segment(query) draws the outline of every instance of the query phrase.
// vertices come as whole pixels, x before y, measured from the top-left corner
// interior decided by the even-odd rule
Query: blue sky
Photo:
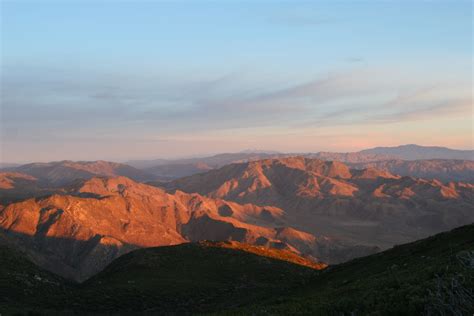
[[[443,145],[458,148],[472,148],[472,1],[317,1],[309,2],[287,1],[90,1],[18,1],[2,1],[2,64],[1,161],[26,161],[72,159],[125,159],[196,155],[253,148],[287,151],[345,151],[380,145],[395,145],[413,142],[430,145]]]

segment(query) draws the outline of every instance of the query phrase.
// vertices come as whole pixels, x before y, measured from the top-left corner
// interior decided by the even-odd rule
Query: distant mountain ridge
[[[0,189],[11,189],[15,187],[17,181],[32,182],[37,180],[35,177],[25,174],[17,172],[3,172],[1,173],[0,174]]]
[[[229,164],[243,162],[274,158],[282,158],[296,156],[300,156],[328,161],[338,161],[346,163],[355,168],[364,168],[364,166],[377,166],[395,174],[414,176],[426,178],[439,179],[443,181],[471,181],[474,170],[470,161],[474,161],[474,150],[456,150],[443,147],[431,147],[415,145],[404,145],[396,147],[380,147],[354,152],[343,153],[331,152],[301,153],[283,153],[259,150],[255,151],[247,150],[236,153],[224,153],[207,157],[174,159],[136,160],[129,161],[124,164],[101,161],[64,161],[45,163],[34,163],[18,166],[10,166],[2,171],[13,171],[28,174],[37,178],[40,182],[44,180],[62,185],[74,178],[90,178],[94,176],[126,176],[138,181],[167,181],[219,168]],[[403,168],[401,163],[374,163],[391,160],[419,161],[415,163],[405,163]],[[442,163],[424,162],[424,160],[447,160]]]
[[[14,163],[4,163],[0,162],[0,170],[3,169],[8,169],[17,167],[21,165],[22,164]]]
[[[474,183],[474,161],[470,160],[444,159],[414,160],[399,160],[386,160],[370,162],[352,163],[347,163],[350,167],[358,169],[373,168],[381,170],[385,170],[398,175],[415,177],[427,179],[436,179],[447,182],[448,181],[462,181]]]
[[[12,202],[21,200],[28,198],[40,196],[50,194],[57,191],[59,188],[52,188],[47,186],[43,187],[39,182],[38,184],[38,179],[30,175],[18,172],[10,172],[0,172],[0,208],[2,204],[8,204]]]
[[[188,158],[169,160],[165,159],[147,160],[132,160],[125,163],[139,169],[146,169],[158,166],[167,165],[180,165],[203,164],[207,165],[211,168],[217,168],[230,163],[241,161],[256,160],[274,157],[284,156],[289,154],[284,154],[272,152],[271,153],[263,152],[251,152],[243,151],[245,152],[231,153],[222,153],[206,157]]]
[[[380,147],[354,152],[343,153],[333,152],[299,153],[284,153],[259,151],[254,153],[246,151],[237,153],[227,153],[206,157],[185,159],[167,160],[162,159],[145,161],[130,161],[126,163],[139,169],[142,169],[162,180],[170,180],[199,173],[205,172],[211,169],[216,169],[231,163],[235,163],[274,158],[282,158],[296,156],[302,156],[308,158],[312,158],[329,161],[339,161],[351,164],[356,167],[365,163],[372,163],[380,161],[395,160],[435,160],[433,159],[474,161],[474,150],[456,150],[443,147],[430,147],[414,145],[403,145],[396,147]],[[421,176],[426,177],[462,181],[467,177],[458,177],[459,173],[450,174],[446,168],[440,168],[438,171],[433,169],[434,165],[430,163],[431,167],[430,173],[407,174],[401,173],[403,175]],[[391,169],[389,164],[384,167],[391,172],[396,173],[403,169],[399,167]],[[462,164],[467,165],[465,163],[455,161],[448,164]],[[469,173],[474,170],[469,164]]]
[[[58,186],[62,186],[78,179],[89,179],[96,176],[104,176],[108,177],[125,176],[138,181],[152,180],[154,177],[146,172],[124,164],[100,160],[96,161],[74,161],[67,160],[44,163],[31,163],[7,169],[20,173],[29,175],[36,178],[39,183],[44,183],[48,185]]]
[[[474,160],[474,150],[456,150],[444,147],[434,146],[423,146],[411,144],[394,147],[379,147],[363,150],[358,153],[365,154],[375,154],[390,155],[398,157],[399,159],[408,160],[435,159],[449,159],[470,160]]]

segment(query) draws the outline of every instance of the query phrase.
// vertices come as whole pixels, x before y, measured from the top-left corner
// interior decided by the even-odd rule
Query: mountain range
[[[358,169],[373,168],[381,170],[385,170],[398,175],[415,177],[429,179],[437,179],[444,182],[455,181],[463,181],[473,183],[474,181],[474,161],[470,160],[438,159],[416,160],[409,161],[397,159],[399,160],[386,160],[370,162],[354,163],[349,163],[347,164],[353,168]]]
[[[394,156],[400,159],[407,160],[436,159],[447,159],[470,160],[474,160],[474,150],[457,150],[444,147],[434,146],[421,146],[414,144],[410,144],[408,145],[403,145],[395,147],[378,147],[360,151],[359,153],[364,154],[387,155]]]
[[[169,182],[140,183],[126,177],[114,175],[120,172],[133,170],[114,163],[77,163],[70,162],[46,164],[46,172],[40,174],[38,165],[20,170],[31,173],[32,169],[37,177],[25,173],[3,172],[1,184],[0,228],[5,240],[26,253],[40,266],[71,279],[84,280],[99,272],[114,259],[134,249],[170,245],[203,240],[237,241],[269,248],[285,249],[315,261],[334,264],[389,248],[394,245],[415,240],[474,221],[474,184],[460,182],[444,182],[401,176],[376,168],[354,169],[341,162],[297,157],[290,157],[237,163]]]
[[[338,161],[343,162],[356,169],[371,167],[386,170],[395,174],[448,181],[474,181],[474,151],[464,150],[457,150],[441,147],[427,147],[415,145],[405,145],[396,147],[381,147],[348,153],[323,152],[311,153],[281,153],[272,151],[266,152],[262,151],[252,152],[248,151],[220,154],[208,157],[169,160],[163,159],[130,161],[125,164],[121,163],[102,161],[61,161],[45,163],[32,163],[24,165],[8,164],[0,165],[0,171],[23,173],[37,178],[39,186],[52,185],[61,186],[75,179],[89,179],[94,176],[125,176],[137,181],[168,181],[222,167],[228,164],[274,158],[283,158],[299,156],[329,161]]]
[[[143,171],[125,164],[118,163],[98,160],[100,161],[63,161],[44,163],[32,163],[13,168],[15,172],[26,174],[36,178],[40,185],[56,186],[60,187],[73,181],[80,179],[89,179],[95,176],[104,176],[109,177],[124,176],[137,181],[142,181],[151,180],[150,175]]]
[[[354,152],[343,153],[331,152],[303,153],[282,153],[270,151],[266,152],[251,152],[247,151],[235,153],[220,154],[208,157],[167,160],[162,159],[152,160],[129,161],[128,164],[136,168],[141,169],[161,180],[170,180],[222,167],[229,164],[256,160],[297,156],[312,158],[328,161],[339,161],[350,164],[353,168],[361,168],[365,164],[386,161],[397,161],[398,163],[379,164],[385,169],[396,174],[440,179],[445,180],[472,181],[474,154],[474,150],[456,150],[443,147],[434,147],[414,145],[403,145],[396,147],[380,147]],[[405,166],[400,166],[402,160]],[[426,163],[425,160],[432,160]]]
[[[345,164],[337,161],[329,162],[301,157],[270,159],[229,165],[216,170],[183,178],[170,182],[157,184],[171,191],[195,192],[209,197],[242,203],[270,206],[282,209],[291,226],[302,231],[336,237],[359,244],[376,246],[383,249],[399,243],[415,240],[451,228],[474,221],[474,185],[469,183],[455,182],[444,184],[437,180],[428,180],[392,174],[386,171],[370,168],[361,170],[351,169]]]
[[[98,273],[115,259],[135,249],[171,245],[208,240],[238,242],[259,247],[289,251],[316,264],[336,264],[470,223],[474,222],[474,164],[473,160],[439,159],[411,160],[393,159],[392,155],[406,152],[420,154],[421,146],[410,146],[357,153],[311,153],[297,156],[272,152],[226,154],[178,162],[161,161],[160,165],[142,170],[125,164],[103,161],[62,161],[46,163],[34,163],[3,169],[0,173],[0,238],[3,244],[20,250],[39,266],[69,279],[84,281]],[[456,151],[428,147],[427,153],[461,154]],[[166,181],[155,173],[158,167],[162,176],[167,169]],[[177,174],[184,176],[174,180]]]
[[[338,241],[300,231],[286,225],[287,221],[282,210],[275,207],[264,207],[251,204],[242,204],[204,197],[198,194],[187,194],[180,191],[170,194],[158,188],[136,182],[123,176],[116,178],[97,178],[81,181],[69,187],[63,192],[39,198],[34,198],[10,204],[0,210],[0,231],[8,243],[29,254],[36,263],[49,270],[71,279],[84,280],[101,270],[114,259],[123,254],[137,248],[171,245],[192,241],[209,240],[232,240],[272,248],[287,249],[315,260],[321,260],[325,262],[342,261],[358,256],[375,252],[376,248]]]

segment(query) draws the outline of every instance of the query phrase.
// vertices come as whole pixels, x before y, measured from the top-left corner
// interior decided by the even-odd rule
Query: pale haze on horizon
[[[114,2],[102,0],[90,1],[75,0],[70,2],[48,1],[1,1],[1,69],[0,162],[15,162],[71,160],[124,160],[194,156],[225,152],[235,152],[251,148],[274,150],[283,152],[354,151],[377,146],[396,146],[402,144],[434,145],[460,149],[473,149],[473,34],[471,1],[363,1],[270,2],[266,1],[181,1],[176,3],[163,1]]]

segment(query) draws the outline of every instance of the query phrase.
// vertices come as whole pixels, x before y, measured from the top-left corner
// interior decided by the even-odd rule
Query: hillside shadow
[[[116,258],[140,247],[132,244],[122,242],[109,237],[97,234],[87,240],[82,240],[70,238],[62,238],[47,236],[47,231],[40,230],[34,235],[30,235],[0,228],[0,244],[19,250],[24,253],[32,261],[39,266],[64,278],[78,282],[82,282],[101,271]]]

